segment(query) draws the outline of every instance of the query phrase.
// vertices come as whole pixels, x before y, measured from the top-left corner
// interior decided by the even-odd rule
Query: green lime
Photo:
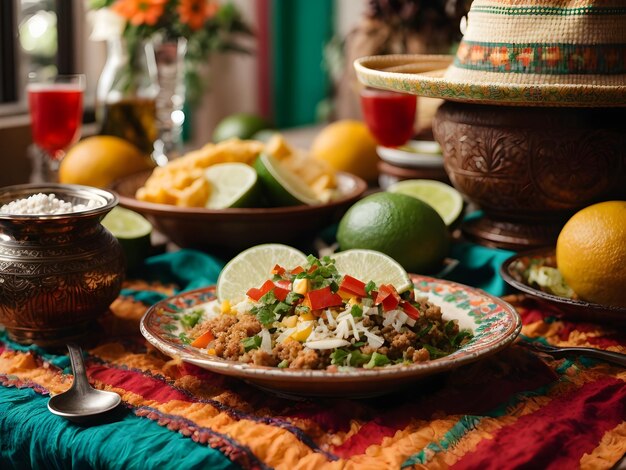
[[[402,265],[408,272],[421,273],[433,272],[439,269],[449,249],[449,232],[443,220],[431,206],[416,198],[402,194],[385,192],[379,192],[366,197],[356,203],[348,210],[339,223],[337,239],[342,250],[359,248],[380,251],[390,256]]]
[[[126,259],[127,269],[132,269],[140,265],[150,252],[151,246],[151,240],[152,224],[141,215],[133,211],[117,206],[116,206],[104,217],[101,223],[108,230],[117,238],[124,252]]]
[[[259,195],[259,188],[256,171],[251,167],[243,163],[223,163],[210,166],[205,170],[204,175],[211,185],[211,193],[205,205],[207,209],[220,209],[234,207],[249,207],[254,206]]]
[[[297,249],[281,244],[262,244],[250,248],[240,253],[223,268],[217,280],[216,293],[219,300],[229,300],[234,303],[245,299],[246,293],[250,288],[259,287],[267,280],[271,278],[271,270],[277,264],[287,269],[292,269],[299,265],[304,265],[307,261],[306,256]]]
[[[253,114],[239,113],[228,116],[219,122],[214,131],[213,136],[213,141],[217,143],[231,138],[248,139],[252,138],[254,134],[264,129],[271,127],[262,117]]]
[[[332,256],[335,260],[335,264],[339,272],[344,274],[348,274],[364,282],[374,281],[377,285],[384,284],[390,284],[394,286],[399,293],[410,289],[413,285],[408,275],[402,266],[396,261],[390,257],[380,252],[366,249],[352,249],[347,251],[339,252]]]
[[[276,206],[289,206],[306,204],[311,205],[316,204],[320,202],[316,195],[304,180],[283,165],[271,155],[261,154],[255,161],[254,166],[262,183],[266,190],[267,195]]]
[[[277,130],[273,129],[263,129],[253,134],[254,135],[250,138],[253,140],[257,140],[265,143],[269,142],[270,139],[277,134],[281,134]]]
[[[460,193],[452,187],[444,183],[434,180],[416,179],[402,181],[392,184],[387,190],[391,192],[404,194],[412,196],[425,202],[434,208],[439,214],[448,226],[452,225],[458,218],[462,212],[463,208],[463,199]]]

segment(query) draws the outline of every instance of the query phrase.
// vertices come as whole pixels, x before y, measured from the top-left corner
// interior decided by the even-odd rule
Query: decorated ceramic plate
[[[452,282],[423,276],[411,275],[417,295],[424,296],[442,309],[443,316],[445,320],[457,319],[460,327],[473,330],[473,339],[458,350],[447,356],[421,363],[381,367],[372,369],[350,368],[337,371],[283,369],[237,362],[209,356],[200,350],[182,342],[178,335],[182,328],[180,323],[183,312],[187,309],[209,301],[215,298],[215,287],[210,287],[183,293],[162,301],[152,306],[142,318],[140,326],[142,334],[154,346],[167,355],[215,372],[243,379],[259,387],[288,395],[360,397],[380,395],[397,389],[409,382],[432,374],[445,371],[480,359],[507,347],[521,331],[521,320],[516,311],[507,303],[482,291]]]
[[[439,168],[443,168],[443,158],[439,144],[433,141],[415,141],[413,140],[406,143],[406,145],[399,147],[391,147],[377,146],[377,153],[383,161],[396,165],[406,167],[418,167]]]
[[[572,298],[558,296],[541,290],[537,285],[532,285],[528,283],[526,272],[532,264],[537,264],[550,267],[556,267],[555,248],[543,248],[516,254],[507,259],[501,266],[501,274],[503,278],[509,285],[558,309],[562,314],[578,319],[597,322],[608,322],[622,325],[626,325],[626,308],[622,307],[603,305]]]

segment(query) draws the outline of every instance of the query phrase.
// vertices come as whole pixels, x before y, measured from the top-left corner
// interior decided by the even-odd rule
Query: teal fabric
[[[129,469],[162,468],[208,468],[213,469],[238,468],[220,452],[199,444],[148,419],[138,417],[124,408],[116,421],[91,427],[75,425],[49,413],[46,408],[47,398],[27,388],[19,389],[0,386],[0,468],[118,468]],[[182,250],[149,258],[138,274],[145,280],[177,284],[182,291],[214,284],[225,262],[206,254],[192,250]],[[481,288],[495,295],[502,295],[506,290],[498,271],[501,263],[513,253],[465,243],[454,245],[450,256],[460,262],[445,278]],[[53,364],[64,369],[69,366],[66,356],[56,355],[33,346],[21,346],[7,341],[3,334],[0,339],[15,349],[32,350]],[[164,298],[160,293],[128,290],[123,291],[148,305]]]
[[[204,445],[200,445],[178,433],[169,430],[148,419],[138,417],[128,410],[122,409],[112,422],[91,426],[72,424],[60,417],[51,414],[47,409],[47,398],[38,394],[32,390],[0,387],[0,468],[62,469],[67,468],[83,469],[96,468],[123,469],[127,470],[176,468],[195,469],[232,469],[239,468],[220,452]]]
[[[444,278],[482,289],[496,296],[501,296],[507,293],[511,292],[509,287],[504,281],[499,273],[500,265],[515,252],[491,248],[469,243],[458,243],[453,245],[450,257],[458,261],[458,265],[448,274]]]

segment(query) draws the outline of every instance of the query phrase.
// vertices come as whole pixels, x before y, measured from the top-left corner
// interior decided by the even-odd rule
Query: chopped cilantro
[[[291,310],[291,306],[287,303],[283,302],[278,302],[275,306],[273,310],[274,314],[280,317],[282,313],[283,314],[288,312]]]
[[[179,338],[183,344],[189,344],[191,343],[191,339],[183,332],[182,331],[179,335]]]
[[[270,327],[276,319],[276,315],[274,313],[272,305],[266,305],[259,307],[253,307],[250,312],[255,315],[261,324],[266,327]]]
[[[203,310],[194,310],[189,313],[182,316],[181,321],[182,324],[185,328],[190,329],[194,327],[198,322],[204,313]]]
[[[295,313],[298,314],[305,314],[310,312],[310,308],[306,306],[302,305],[297,305],[295,308]]]
[[[256,335],[254,336],[245,338],[241,340],[242,343],[244,347],[244,350],[247,352],[253,349],[258,349],[260,346],[262,341],[260,336]]]
[[[298,300],[303,298],[304,296],[298,293],[291,291],[287,294],[285,301],[286,304],[292,305]]]
[[[432,328],[433,328],[434,324],[432,323],[427,323],[429,324],[417,333],[417,338],[419,338],[429,333]]]
[[[454,331],[455,326],[455,322],[453,320],[449,320],[445,325],[444,327],[444,331],[447,336],[451,336]]]
[[[369,362],[372,356],[368,354],[364,354],[358,349],[357,349],[350,352],[350,357],[348,365],[352,366],[357,367]]]
[[[363,314],[363,309],[358,305],[356,304],[351,307],[351,314],[354,318],[358,318],[362,316]]]
[[[331,364],[338,365],[344,365],[346,359],[349,353],[349,352],[344,349],[336,349],[330,356],[331,360]]]
[[[461,346],[463,343],[465,339],[471,339],[473,335],[472,334],[469,330],[463,330],[458,333],[451,339],[451,343],[453,347],[457,348]]]
[[[371,279],[365,286],[365,291],[368,296],[370,296],[372,291],[375,289],[376,289],[376,285],[373,280],[372,282]]]
[[[431,359],[434,359],[446,356],[448,355],[448,353],[434,346],[428,344],[424,344],[423,347],[428,350]]]
[[[358,341],[360,342],[356,342],[352,345],[355,347],[358,347],[359,348],[365,345],[367,343],[363,341]]]
[[[260,302],[266,304],[271,304],[275,302],[276,298],[273,289],[265,294],[260,298]]]
[[[364,368],[368,368],[379,367],[389,364],[391,362],[387,356],[386,355],[375,352],[371,355],[371,357],[368,363],[363,366]]]

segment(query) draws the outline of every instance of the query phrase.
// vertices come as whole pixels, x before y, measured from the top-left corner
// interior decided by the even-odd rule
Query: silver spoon
[[[80,347],[73,344],[68,344],[67,346],[74,375],[74,380],[72,386],[68,391],[51,397],[48,403],[48,408],[52,413],[73,421],[84,421],[90,417],[104,413],[113,409],[121,402],[120,396],[116,393],[94,389],[89,383],[87,377]]]

